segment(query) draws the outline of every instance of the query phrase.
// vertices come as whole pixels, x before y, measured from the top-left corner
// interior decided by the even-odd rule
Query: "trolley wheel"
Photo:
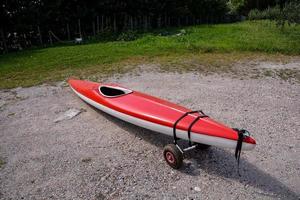
[[[172,168],[177,169],[181,167],[183,163],[183,153],[176,147],[177,146],[173,144],[169,144],[164,147],[164,149],[163,154],[166,161]]]
[[[211,147],[210,146],[210,145],[203,144],[199,143],[197,143],[197,145],[196,149],[201,150],[206,150]]]

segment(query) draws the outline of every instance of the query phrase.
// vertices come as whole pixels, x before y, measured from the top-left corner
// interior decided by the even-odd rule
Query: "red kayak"
[[[187,140],[191,143],[201,144],[205,145],[237,149],[238,140],[240,140],[239,148],[245,150],[250,150],[254,148],[256,144],[255,140],[247,134],[240,134],[238,130],[230,128],[214,120],[207,116],[201,111],[200,112],[196,111],[194,112],[189,109],[161,99],[114,84],[104,84],[80,80],[69,80],[69,84],[75,93],[83,100],[87,103],[113,116],[141,127],[168,135],[173,136],[175,140],[175,144],[177,147],[176,138]],[[176,163],[176,154],[174,155],[169,155],[169,164],[172,160]],[[173,146],[168,148],[174,151]],[[168,159],[168,155],[164,155],[166,159]],[[179,148],[182,153],[183,151]]]

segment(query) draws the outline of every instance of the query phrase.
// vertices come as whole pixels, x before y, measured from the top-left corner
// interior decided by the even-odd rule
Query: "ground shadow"
[[[219,148],[213,147],[205,151],[193,150],[186,154],[186,158],[193,158],[193,161],[196,161],[196,166],[189,163],[184,165],[179,171],[192,176],[199,176],[201,171],[205,171],[209,174],[215,175],[224,179],[233,179],[245,185],[248,185],[262,190],[261,195],[287,199],[298,199],[299,195],[291,190],[278,180],[241,157],[240,166],[240,177],[237,171],[237,164],[235,159],[233,153],[227,151]],[[92,108],[107,119],[127,132],[131,133],[156,146],[163,151],[163,147],[167,144],[172,143],[172,137],[168,136],[145,129],[123,121],[111,116],[92,107]]]

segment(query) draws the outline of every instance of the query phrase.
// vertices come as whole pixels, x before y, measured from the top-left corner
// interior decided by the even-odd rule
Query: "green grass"
[[[187,31],[185,35],[177,36],[175,34],[167,36],[160,36],[155,33],[151,33],[143,34],[138,40],[127,42],[122,41],[69,46],[61,46],[42,49],[29,50],[0,56],[0,88],[8,88],[22,86],[29,86],[45,82],[61,80],[71,76],[84,77],[94,74],[108,75],[114,73],[121,73],[127,69],[122,65],[132,66],[138,63],[162,59],[167,62],[174,62],[174,60],[183,59],[192,55],[198,55],[203,58],[202,62],[210,63],[216,62],[213,58],[215,54],[221,55],[221,60],[231,56],[238,59],[242,57],[246,54],[273,54],[300,55],[300,27],[296,26],[286,27],[282,30],[276,27],[275,24],[269,21],[247,21],[242,23],[211,25],[203,25],[183,28]],[[178,33],[181,29],[171,29],[170,32]],[[206,54],[210,56],[202,56]]]

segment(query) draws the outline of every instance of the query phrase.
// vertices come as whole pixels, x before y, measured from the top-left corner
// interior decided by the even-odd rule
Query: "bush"
[[[281,10],[279,6],[277,6],[261,11],[257,9],[254,9],[249,12],[248,17],[249,20],[257,20],[266,19],[275,20],[277,21],[277,25],[283,26],[286,22],[289,24],[295,23],[296,24],[300,24],[300,0],[292,0],[288,2],[287,2]]]
[[[270,7],[262,11],[258,10],[259,9],[254,9],[249,12],[248,17],[249,20],[257,20],[266,19],[275,20],[280,18],[281,14],[280,7],[278,6],[277,6],[270,8]]]
[[[289,2],[288,2],[283,9],[282,14],[278,20],[278,23],[280,23],[280,22],[284,24],[286,22],[290,23],[289,24],[293,23],[300,24],[300,0],[294,0]]]
[[[250,11],[248,15],[248,19],[251,20],[257,20],[263,18],[261,17],[261,13],[258,9],[254,9]]]
[[[118,34],[112,31],[112,30],[108,28],[104,30],[103,31],[96,35],[95,39],[97,40],[95,41],[101,41],[105,42],[114,41],[117,39],[118,35]]]
[[[275,7],[266,9],[265,11],[266,19],[269,19],[274,20],[278,19],[279,15],[280,17],[281,15],[280,7],[278,6]]]
[[[238,15],[243,14],[243,11],[245,7],[247,2],[245,1],[247,0],[229,0],[227,3],[227,5],[229,9],[229,14],[232,15]]]
[[[117,40],[120,41],[132,41],[137,39],[138,37],[138,35],[136,31],[128,30],[130,31],[123,32],[118,36]]]

